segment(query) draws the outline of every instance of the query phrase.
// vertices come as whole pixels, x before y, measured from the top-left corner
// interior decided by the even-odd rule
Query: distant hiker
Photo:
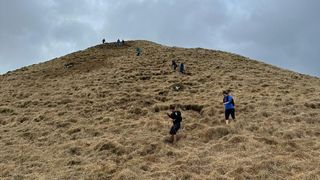
[[[102,39],[102,44],[106,43],[105,42],[105,39]]]
[[[121,43],[119,38],[117,41],[117,46],[121,46]]]
[[[229,124],[229,118],[230,114],[231,116],[234,121],[235,117],[235,106],[233,98],[230,94],[229,96],[229,90],[225,91],[223,91],[223,93],[224,99],[223,97],[223,102],[225,109],[225,118],[226,124]]]
[[[177,138],[176,140],[176,134],[180,128],[182,119],[181,112],[177,110],[176,110],[175,106],[171,106],[170,108],[172,112],[170,113],[172,114],[167,113],[167,114],[172,120],[173,124],[170,130],[171,139],[169,140],[173,143],[176,142]]]
[[[140,56],[141,52],[141,50],[138,46],[138,48],[136,48],[136,56]]]
[[[174,61],[176,60],[172,60],[172,65],[171,65],[174,71],[176,71],[177,66],[178,66],[176,62]]]
[[[185,72],[185,68],[183,63],[180,63],[179,70],[180,73],[184,73]]]
[[[123,39],[122,41],[122,45],[125,45],[125,41]]]

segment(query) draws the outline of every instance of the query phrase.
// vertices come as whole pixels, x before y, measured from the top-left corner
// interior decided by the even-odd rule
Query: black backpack
[[[234,99],[232,97],[231,102],[231,103],[234,107],[235,106]]]
[[[175,111],[176,116],[176,120],[179,122],[183,121],[182,120],[181,113],[180,111]]]

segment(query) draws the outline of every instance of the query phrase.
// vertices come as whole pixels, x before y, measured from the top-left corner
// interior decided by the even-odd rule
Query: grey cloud
[[[223,24],[227,17],[224,11],[226,8],[225,4],[220,1],[210,1],[206,0],[199,3],[193,0],[179,0],[177,1],[146,1],[142,3],[137,2],[131,2],[124,5],[116,7],[110,11],[107,15],[109,23],[107,24],[106,29],[111,32],[125,36],[135,36],[139,38],[149,39],[168,44],[173,44],[183,46],[194,46],[205,45],[206,41],[211,39],[210,33]]]
[[[0,1],[0,73],[26,65],[43,61],[94,45],[104,37],[109,41],[113,41],[118,38],[131,39],[146,39],[169,45],[189,47],[201,47],[218,49],[238,53],[255,59],[259,59],[272,64],[304,73],[320,76],[319,45],[320,37],[318,33],[320,29],[320,24],[317,20],[320,16],[318,9],[320,1],[314,0],[303,1],[299,0],[261,0],[257,1],[247,0],[238,1],[234,0],[227,1],[219,0],[120,0],[27,0],[11,0],[9,1]]]
[[[291,0],[293,1],[284,0],[280,1],[272,0],[267,1],[258,1],[252,2],[250,6],[246,6],[240,7],[247,12],[247,16],[238,16],[226,27],[223,39],[225,40],[227,44],[232,44],[236,45],[241,44],[245,44],[247,47],[238,48],[233,46],[230,50],[256,58],[261,59],[269,63],[301,72],[320,76],[320,61],[318,61],[319,51],[319,44],[320,38],[317,34],[320,30],[320,23],[316,22],[320,14],[317,7],[320,7],[320,2],[311,0],[307,1]]]
[[[10,1],[0,1],[0,23],[1,27],[0,34],[1,41],[0,48],[0,64],[1,62],[0,72],[3,72],[23,66],[52,58],[86,47],[93,42],[90,38],[95,38],[96,33],[93,26],[89,23],[93,21],[86,15],[82,15],[93,11],[94,5],[88,1],[83,0],[76,2],[84,6],[78,6],[74,1],[32,0],[28,1],[20,0],[14,0]],[[93,7],[91,9],[87,7]]]
[[[43,10],[39,4],[33,4],[31,0],[30,3],[25,3],[24,7],[19,5],[24,1],[14,0],[16,1],[0,1],[0,26],[1,24],[0,37],[1,41],[0,48],[0,53],[1,71],[6,70],[6,68],[15,68],[33,61],[32,59],[39,55],[38,51],[34,51],[32,47],[35,44],[40,42],[37,36],[41,35],[44,31],[46,26],[46,22],[38,18],[40,14],[43,14]]]

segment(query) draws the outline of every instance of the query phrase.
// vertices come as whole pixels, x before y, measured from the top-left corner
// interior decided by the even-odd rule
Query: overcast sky
[[[125,39],[144,39],[171,46],[192,47],[199,47],[222,50],[239,54],[271,64],[302,73],[320,77],[320,0],[0,0],[0,74],[27,65],[41,62],[92,46],[100,42],[103,37],[108,41],[114,41],[118,38]]]

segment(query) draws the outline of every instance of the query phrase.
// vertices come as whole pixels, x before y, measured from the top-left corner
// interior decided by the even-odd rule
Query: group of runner
[[[172,123],[173,123],[172,127],[170,128],[170,132],[169,132],[171,136],[169,141],[174,144],[177,140],[176,135],[180,128],[181,127],[182,117],[181,111],[179,110],[177,106],[170,106],[171,113],[167,113],[167,114],[170,119],[172,119]],[[225,122],[228,126],[229,122],[229,118],[231,114],[231,116],[234,121],[235,117],[235,106],[233,98],[230,94],[230,90],[225,90],[222,92],[223,96],[223,103],[225,111]],[[183,74],[185,73],[185,68],[184,63],[180,63],[179,66],[179,72]],[[172,60],[172,64],[171,65],[175,72],[178,66],[177,62],[174,60]],[[138,46],[136,49],[136,56],[140,56],[141,54],[141,50]],[[117,46],[124,45],[124,40],[120,41],[118,38],[117,42]],[[103,39],[102,41],[103,45],[105,43],[105,39]]]
[[[181,126],[182,119],[181,110],[180,112],[177,106],[171,106],[170,109],[171,109],[171,113],[167,113],[167,114],[172,120],[173,125],[172,126],[169,133],[171,134],[170,141],[171,143],[175,143],[177,139],[176,136],[177,133]],[[223,94],[223,103],[225,110],[225,122],[228,126],[229,122],[229,118],[231,114],[232,119],[235,120],[235,106],[233,98],[230,94],[230,90],[226,90],[222,92]]]

